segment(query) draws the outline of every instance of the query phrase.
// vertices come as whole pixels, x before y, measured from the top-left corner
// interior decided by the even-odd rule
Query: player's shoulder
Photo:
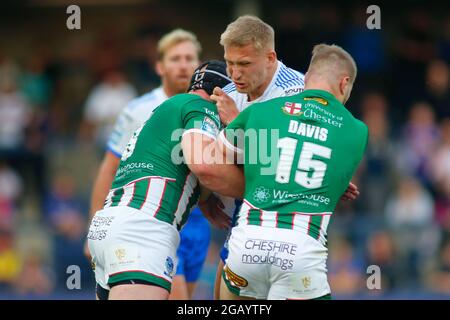
[[[210,108],[215,106],[212,102],[208,101],[200,96],[196,94],[186,93],[181,93],[183,94],[178,94],[174,96],[170,99],[167,101],[169,102],[180,108],[186,112],[188,112],[198,110],[203,108],[204,107]]]
[[[362,121],[358,119],[353,116],[354,122],[355,122],[355,126],[362,132],[366,134],[368,134],[368,126]]]
[[[161,87],[155,89],[132,100],[127,104],[123,111],[123,112],[132,117],[136,116],[142,118],[146,114],[151,114],[153,110],[167,99]]]
[[[356,133],[353,137],[358,137],[362,139],[362,140],[366,140],[369,133],[368,126],[361,120],[357,118],[344,106],[343,107],[347,115],[347,120],[348,118],[351,122],[352,126],[352,131]]]
[[[274,86],[282,90],[286,96],[301,93],[304,87],[304,74],[298,71],[288,67],[280,61],[277,62],[280,64],[278,71],[275,81]]]
[[[146,105],[153,104],[159,104],[166,99],[161,95],[161,88],[157,88],[134,99],[129,102],[127,106],[128,109],[133,109],[138,107],[144,104]]]
[[[199,100],[206,100],[196,94],[186,93],[181,93],[173,96],[167,101],[169,101],[173,103],[175,102],[178,103],[190,103]]]
[[[195,94],[186,93],[184,94],[180,94],[175,96],[173,102],[175,102],[182,107],[184,112],[198,112],[198,111],[209,114],[209,113],[213,112],[214,114],[218,114],[217,107],[213,102],[207,100],[200,96]]]
[[[352,134],[351,136],[354,142],[355,142],[358,149],[362,150],[363,154],[367,146],[369,138],[369,130],[367,125],[362,121],[352,116],[353,123],[352,130]]]

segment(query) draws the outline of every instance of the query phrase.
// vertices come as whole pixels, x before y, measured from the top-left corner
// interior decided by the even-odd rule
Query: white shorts
[[[88,235],[88,244],[93,263],[96,281],[103,288],[109,290],[111,285],[124,280],[141,280],[164,288],[170,292],[173,274],[176,270],[176,251],[180,242],[179,232],[172,225],[156,219],[150,215],[130,207],[121,206],[119,207],[111,207],[98,211],[95,215],[91,223]]]
[[[222,275],[229,290],[236,295],[261,299],[312,299],[322,297],[330,294],[330,289],[327,279],[326,267],[327,253],[327,248],[310,236],[294,230],[247,225],[238,225],[232,229],[229,245],[229,253]]]

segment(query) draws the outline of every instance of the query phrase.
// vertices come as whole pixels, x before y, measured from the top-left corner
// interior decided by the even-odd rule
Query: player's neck
[[[247,95],[248,96],[248,100],[249,102],[257,99],[261,97],[267,89],[270,84],[272,81],[276,71],[278,67],[278,61],[275,62],[272,67],[269,71],[269,73],[267,77],[263,83],[255,90]]]
[[[194,94],[199,96],[206,100],[211,101],[210,96],[205,90],[201,89],[198,89],[196,90],[188,92],[191,94]]]
[[[312,80],[305,83],[304,90],[320,90],[325,91],[333,95],[337,100],[341,101],[341,100],[338,94],[337,95],[335,91],[327,82],[321,81],[316,81]]]

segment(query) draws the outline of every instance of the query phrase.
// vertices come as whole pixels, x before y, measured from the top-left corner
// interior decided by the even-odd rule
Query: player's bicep
[[[182,134],[181,145],[183,153],[184,160],[186,164],[193,173],[198,176],[203,174],[208,164],[214,163],[213,155],[215,154],[213,150],[215,142],[215,138],[208,134],[200,132],[198,129],[189,129]]]
[[[242,157],[244,152],[245,138],[245,132],[250,116],[253,105],[252,105],[239,114],[225,129],[221,131],[219,135],[220,145],[221,149],[226,153],[232,152],[235,157]]]
[[[186,116],[184,126],[185,132],[192,132],[202,134],[210,137],[210,138],[215,140],[219,132],[220,127],[220,123],[216,120],[202,112],[191,112]]]
[[[232,163],[243,164],[243,157],[244,153],[243,146],[244,141],[243,140],[243,129],[239,137],[235,135],[237,135],[237,130],[225,129],[220,132],[220,133],[216,143],[218,151],[227,162],[228,163]]]

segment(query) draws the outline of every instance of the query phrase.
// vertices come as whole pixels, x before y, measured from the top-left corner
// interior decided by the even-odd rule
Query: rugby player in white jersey
[[[287,67],[278,59],[275,50],[274,30],[271,26],[254,16],[245,15],[240,17],[228,25],[226,29],[221,36],[220,43],[224,48],[224,58],[227,64],[227,70],[233,82],[222,89],[216,87],[210,99],[215,100],[220,115],[221,121],[226,125],[236,118],[238,114],[251,104],[279,97],[295,95],[303,91],[304,83],[304,74]],[[214,293],[214,298],[218,300],[222,270],[228,254],[228,238],[221,251],[216,277]],[[354,199],[359,193],[356,186],[350,183],[349,187],[343,196],[343,200]],[[226,207],[226,212],[237,211],[231,209],[233,203],[240,207],[239,202],[221,197]]]
[[[146,94],[129,102],[118,117],[114,130],[108,142],[106,152],[93,187],[91,199],[90,215],[93,216],[95,212],[103,208],[104,202],[119,165],[121,156],[134,131],[142,125],[152,114],[154,109],[170,97],[180,93],[186,92],[194,70],[199,64],[199,56],[201,52],[201,46],[195,35],[190,32],[180,29],[176,29],[162,37],[158,43],[158,60],[155,67],[158,74],[161,78],[161,86]],[[177,254],[179,262],[176,275],[173,280],[173,288],[170,299],[190,299],[207,253],[210,237],[210,231],[208,223],[196,207],[181,233],[181,244]],[[86,244],[84,253],[90,258],[89,250]],[[194,248],[191,243],[197,244]]]

